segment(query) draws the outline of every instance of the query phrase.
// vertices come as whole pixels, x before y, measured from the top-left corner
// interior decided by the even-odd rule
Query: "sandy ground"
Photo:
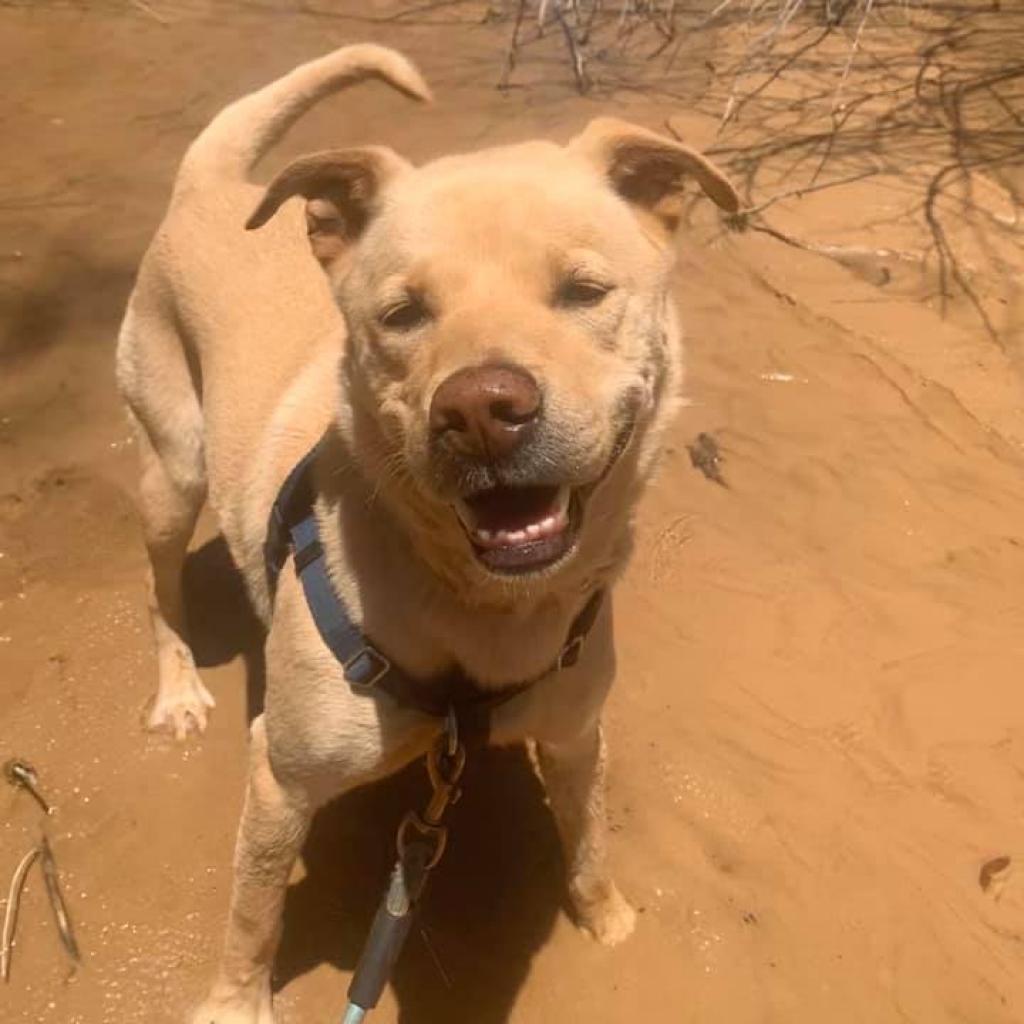
[[[519,752],[496,752],[475,768],[425,914],[429,944],[415,934],[377,1020],[408,1022],[871,1022],[1006,1024],[1024,1019],[1024,721],[1020,669],[1024,646],[1024,421],[1015,348],[997,346],[965,316],[946,321],[902,278],[886,289],[839,265],[758,234],[728,234],[707,211],[683,237],[679,291],[689,326],[689,405],[641,518],[639,552],[616,601],[622,672],[609,709],[614,860],[624,889],[643,912],[631,943],[607,952],[577,934],[564,914],[559,851],[538,784]],[[79,1024],[179,1023],[204,990],[220,942],[241,789],[246,716],[260,679],[259,637],[210,523],[187,568],[197,652],[218,706],[206,737],[182,747],[140,729],[155,670],[143,605],[143,553],[132,509],[135,458],[112,383],[112,341],[137,260],[160,215],[177,160],[189,140],[221,103],[304,59],[356,37],[391,41],[420,61],[442,102],[415,113],[372,87],[319,109],[289,140],[288,153],[357,139],[389,142],[414,158],[538,133],[561,139],[611,100],[576,98],[563,80],[501,96],[493,88],[503,33],[467,24],[401,25],[376,22],[383,5],[344,19],[218,3],[124,5],[0,9],[3,159],[0,210],[0,755],[29,758],[58,809],[49,826],[85,959],[69,979],[38,875],[27,886],[11,983],[0,991],[4,1021]],[[276,981],[282,1022],[334,1020],[389,861],[394,823],[423,787],[416,770],[329,807],[318,819],[289,893]],[[880,181],[779,214],[788,230],[839,235],[893,200]],[[26,795],[0,786],[0,873],[4,880],[37,834],[40,816]],[[686,444],[709,430],[723,447],[726,488],[693,470]],[[617,96],[613,108],[654,127],[670,114],[707,129],[671,103]]]

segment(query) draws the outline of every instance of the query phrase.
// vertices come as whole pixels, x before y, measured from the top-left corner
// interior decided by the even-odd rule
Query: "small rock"
[[[718,444],[710,434],[702,432],[697,437],[694,443],[687,446],[692,466],[701,471],[705,477],[724,487],[728,486],[722,475],[721,466],[723,459]]]
[[[1009,856],[1002,855],[991,859],[983,863],[979,871],[978,882],[982,891],[988,893],[992,889],[992,894],[996,896],[1008,877],[1008,871],[1012,862]]]

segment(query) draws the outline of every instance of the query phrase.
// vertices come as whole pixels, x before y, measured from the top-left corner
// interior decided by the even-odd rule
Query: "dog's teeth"
[[[456,503],[456,509],[472,539],[479,545],[491,549],[521,545],[557,535],[568,526],[568,511],[571,501],[571,487],[561,487],[558,493],[553,507],[542,519],[525,525],[516,529],[487,529],[474,523],[475,516],[467,503],[460,501]]]
[[[557,510],[556,515],[559,520],[563,519],[567,515],[571,497],[571,488],[564,486],[559,489],[557,500]]]

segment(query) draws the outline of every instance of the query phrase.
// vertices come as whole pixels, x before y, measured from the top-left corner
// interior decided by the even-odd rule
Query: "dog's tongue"
[[[558,511],[559,488],[555,487],[506,487],[500,486],[477,494],[465,501],[474,516],[474,527],[494,533],[501,531],[512,533],[541,522]]]

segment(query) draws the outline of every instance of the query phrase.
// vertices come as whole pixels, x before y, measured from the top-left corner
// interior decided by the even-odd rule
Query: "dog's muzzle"
[[[450,499],[479,562],[496,575],[526,575],[551,570],[573,554],[582,527],[587,499],[605,478],[630,443],[636,420],[637,403],[628,399],[619,404],[616,437],[600,473],[588,480],[579,480],[579,456],[564,439],[557,437],[543,420],[541,394],[532,378],[520,369],[501,366],[459,371],[440,386],[431,408],[431,452],[438,492],[454,496]]]

